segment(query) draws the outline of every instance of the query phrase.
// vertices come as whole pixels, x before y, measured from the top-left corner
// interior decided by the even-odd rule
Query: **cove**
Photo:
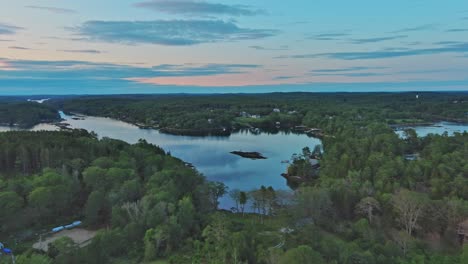
[[[63,122],[70,124],[70,128],[84,129],[90,132],[94,131],[100,138],[107,137],[122,140],[131,144],[135,143],[140,139],[144,139],[148,142],[162,147],[166,152],[191,164],[209,180],[222,182],[228,186],[230,190],[237,189],[248,191],[259,188],[263,185],[267,187],[271,186],[276,190],[289,190],[286,180],[280,175],[286,170],[287,164],[280,161],[289,160],[294,153],[300,153],[305,146],[312,149],[322,141],[303,134],[281,132],[274,134],[264,133],[254,134],[247,131],[234,133],[227,137],[211,136],[204,137],[184,136],[166,134],[154,129],[143,129],[131,124],[109,118],[85,116],[77,118],[60,112]],[[259,152],[267,158],[254,160],[229,153],[233,151]],[[234,206],[234,202],[230,199],[228,194],[220,199],[220,208],[229,209]],[[31,130],[57,130],[57,126],[41,124]],[[10,128],[0,127],[0,131],[12,130]]]

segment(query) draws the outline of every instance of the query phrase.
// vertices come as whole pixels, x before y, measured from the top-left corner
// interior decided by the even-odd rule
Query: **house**
[[[281,111],[279,108],[275,108],[274,107],[273,112],[278,113],[282,112]]]
[[[457,228],[457,233],[459,241],[461,245],[468,245],[468,219],[466,219],[466,220],[460,223]]]
[[[410,161],[414,161],[419,159],[419,154],[417,153],[415,154],[405,154],[404,156],[405,160]]]
[[[258,119],[262,117],[259,115],[251,115],[251,118]]]
[[[308,127],[307,127],[303,125],[297,125],[299,126],[295,126],[294,129],[297,130],[305,131]]]
[[[320,167],[320,164],[318,159],[309,158],[309,163],[311,164],[312,168],[316,169]]]

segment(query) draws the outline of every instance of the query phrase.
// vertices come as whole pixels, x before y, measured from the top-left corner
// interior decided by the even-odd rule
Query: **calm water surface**
[[[291,155],[300,152],[305,145],[311,148],[321,143],[320,140],[303,135],[288,133],[268,134],[264,133],[257,135],[247,132],[234,133],[229,137],[204,137],[180,136],[165,134],[153,129],[141,129],[131,124],[107,118],[95,117],[86,117],[82,120],[74,120],[69,116],[61,113],[62,118],[74,128],[79,128],[96,132],[100,138],[107,137],[118,139],[131,143],[135,143],[140,139],[144,139],[169,151],[172,155],[192,164],[210,180],[223,182],[231,189],[239,189],[247,191],[258,188],[262,185],[271,186],[276,189],[289,189],[284,178],[279,175],[285,171],[287,164],[281,163],[281,161],[290,159]],[[463,125],[445,122],[441,122],[431,126],[414,127],[419,136],[425,136],[430,133],[441,134],[446,131],[451,135],[455,132],[468,131],[468,125]],[[258,151],[269,159],[263,160],[250,160],[228,153],[235,150],[248,151]],[[227,195],[221,199],[220,204],[222,208],[228,209],[232,207],[233,203]],[[31,130],[58,130],[56,126],[45,124],[37,125]],[[0,131],[14,130],[7,127],[0,127]],[[398,134],[403,135],[403,131],[397,131]]]
[[[434,124],[430,126],[423,126],[405,127],[414,129],[419,137],[423,137],[428,135],[429,134],[442,134],[445,132],[447,132],[449,136],[454,134],[456,132],[463,133],[464,131],[468,131],[468,124],[463,124],[447,122],[440,122]],[[396,131],[397,135],[403,136],[404,134],[404,129],[401,129]]]
[[[271,186],[275,189],[289,189],[284,178],[280,174],[286,170],[286,164],[280,162],[289,159],[293,153],[300,153],[303,147],[307,146],[313,149],[315,145],[320,144],[320,140],[301,134],[284,133],[272,134],[263,133],[258,135],[247,132],[241,132],[233,134],[229,137],[204,137],[180,136],[165,134],[153,129],[141,129],[131,124],[107,118],[95,117],[86,117],[82,120],[74,120],[69,116],[61,113],[62,118],[73,128],[80,128],[97,133],[100,138],[105,137],[123,140],[129,143],[135,143],[140,139],[144,139],[153,144],[157,145],[170,152],[174,156],[192,164],[211,181],[220,181],[224,183],[231,189],[239,189],[247,191],[258,188],[262,185]],[[268,158],[264,160],[252,160],[243,158],[229,153],[236,150],[247,151],[258,151]],[[227,195],[220,200],[220,206],[225,209],[231,208],[234,204]],[[58,130],[55,126],[43,124],[33,128],[33,130]],[[11,128],[0,128],[1,131],[11,130]]]

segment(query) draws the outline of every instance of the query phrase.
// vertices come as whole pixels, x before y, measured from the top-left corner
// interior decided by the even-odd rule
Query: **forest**
[[[0,98],[0,125],[5,126],[13,126],[21,128],[30,128],[40,123],[50,123],[59,121],[60,117],[55,108],[50,106],[33,102],[15,101],[10,100],[2,101]]]
[[[467,108],[468,98],[468,93],[431,93],[283,93],[261,94],[205,95],[154,95],[88,96],[53,100],[47,103],[58,109],[70,112],[96,116],[110,117],[145,127],[159,128],[164,132],[175,134],[194,135],[229,135],[225,132],[236,131],[243,128],[256,128],[273,131],[282,130],[289,130],[297,126],[304,125],[311,128],[317,127],[334,132],[334,126],[343,122],[352,122],[356,125],[362,125],[371,122],[381,122],[392,125],[431,123],[439,120],[459,122],[468,122]],[[327,123],[327,118],[335,120]]]
[[[423,93],[417,99],[414,93],[397,94],[337,94],[333,95],[297,94],[181,96],[128,97],[90,97],[51,102],[49,107],[93,115],[123,115],[119,119],[138,117],[138,122],[160,118],[169,126],[203,113],[202,119],[213,118],[210,113],[226,116],[226,126],[239,122],[241,112],[264,116],[297,115],[297,124],[323,129],[327,136],[323,137],[323,151],[304,148],[294,155],[288,172],[307,179],[290,191],[275,190],[266,183],[255,190],[229,190],[223,183],[207,181],[198,171],[163,150],[142,140],[133,145],[107,138],[98,139],[95,134],[80,130],[56,132],[0,132],[0,240],[15,251],[17,263],[245,263],[279,264],[288,263],[344,263],[461,264],[468,263],[468,244],[464,246],[457,232],[458,225],[468,219],[468,132],[419,137],[414,130],[408,128],[400,138],[390,126],[396,124],[430,122],[441,120],[466,121],[467,94]],[[85,229],[98,231],[89,245],[81,246],[66,238],[54,241],[47,252],[31,248],[38,234],[53,227],[81,219]],[[218,199],[227,195],[237,203],[230,211],[218,209]],[[307,161],[312,157],[319,160],[320,168],[314,171]],[[0,263],[9,263],[10,259],[0,257]]]

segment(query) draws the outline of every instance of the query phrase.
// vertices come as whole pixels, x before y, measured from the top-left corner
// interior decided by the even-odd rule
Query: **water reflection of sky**
[[[463,133],[464,131],[468,131],[468,124],[462,124],[446,122],[440,122],[430,126],[423,126],[405,127],[406,130],[406,128],[410,128],[414,129],[419,137],[423,137],[428,135],[429,134],[442,134],[445,132],[447,132],[449,136],[450,136],[457,132],[459,133]],[[403,136],[404,134],[404,129],[401,129],[396,131],[397,135]]]
[[[231,189],[239,189],[247,191],[258,188],[262,185],[271,186],[276,189],[288,189],[284,178],[279,175],[285,171],[287,165],[280,162],[289,159],[292,154],[300,152],[303,147],[308,146],[312,148],[321,142],[317,139],[310,138],[305,135],[289,133],[265,134],[255,135],[248,132],[242,132],[234,134],[229,137],[201,137],[179,136],[163,134],[156,130],[148,129],[140,129],[133,125],[123,122],[106,118],[88,117],[83,120],[73,120],[69,116],[61,115],[73,128],[80,128],[96,132],[99,137],[108,137],[123,140],[130,143],[135,143],[142,138],[171,152],[172,155],[192,164],[210,180],[223,182]],[[450,135],[456,132],[468,131],[468,126],[444,122],[432,126],[414,127],[419,136],[424,136],[430,133],[442,134],[446,130]],[[250,151],[258,151],[269,159],[263,160],[250,160],[231,154],[233,150]],[[227,209],[232,207],[233,203],[227,195],[221,199],[221,207]],[[33,127],[33,130],[58,130],[55,126],[44,124]],[[12,128],[0,127],[0,131],[12,130]],[[397,131],[401,136],[404,131]]]
[[[84,120],[73,120],[69,116],[61,115],[73,128],[80,128],[96,132],[99,137],[108,137],[123,140],[133,144],[142,138],[171,152],[172,155],[192,164],[210,180],[223,182],[231,189],[239,189],[247,191],[258,188],[262,185],[271,186],[276,189],[289,189],[284,178],[279,175],[287,168],[281,161],[290,159],[292,154],[300,152],[303,147],[308,146],[312,149],[316,144],[320,144],[319,140],[303,135],[289,133],[267,134],[255,135],[248,132],[242,132],[234,134],[229,137],[198,137],[167,135],[151,129],[142,129],[130,124],[106,118],[88,117]],[[268,158],[264,160],[252,160],[243,158],[230,153],[235,150],[260,152]],[[222,208],[230,208],[233,204],[227,195],[220,200]]]

